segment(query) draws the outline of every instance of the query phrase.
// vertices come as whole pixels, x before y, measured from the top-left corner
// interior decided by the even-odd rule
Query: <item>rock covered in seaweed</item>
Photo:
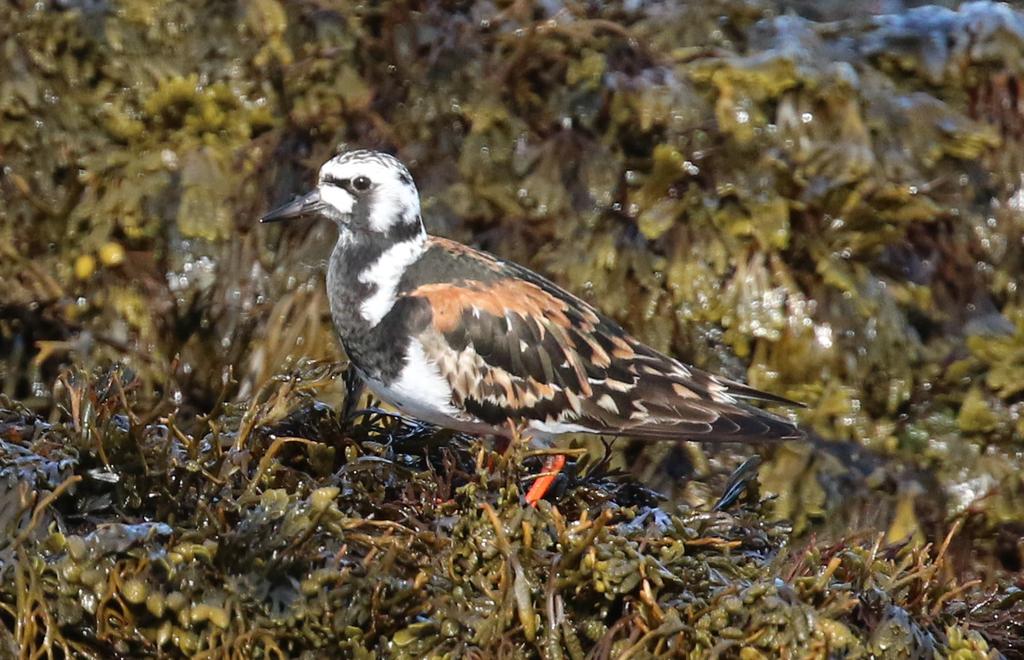
[[[721,510],[664,501],[595,461],[583,466],[556,502],[527,507],[521,498],[533,461],[524,459],[524,446],[505,456],[479,449],[465,437],[437,443],[437,430],[404,423],[371,408],[341,419],[314,400],[338,372],[306,364],[270,387],[244,410],[230,408],[203,421],[171,415],[145,426],[138,420],[132,374],[122,371],[77,377],[64,394],[72,414],[47,425],[23,408],[0,408],[0,500],[7,515],[0,519],[0,601],[17,624],[13,648],[72,654],[116,652],[125,655],[218,653],[411,657],[503,652],[526,656],[553,655],[698,654],[729,648],[743,657],[775,657],[784,652],[829,655],[975,653],[971,657],[995,657],[978,629],[1020,633],[1020,600],[993,601],[977,582],[948,572],[954,529],[939,547],[883,543],[881,536],[852,536],[841,544],[790,545],[790,526],[766,519],[766,501],[750,496]]]
[[[20,472],[6,472],[8,498],[24,482],[43,495],[78,475],[56,502],[89,539],[88,521],[130,525],[112,512],[147,510],[153,521],[206,498],[203,456],[225,451],[236,461],[213,473],[227,493],[258,466],[261,448],[247,448],[255,417],[287,421],[291,398],[270,396],[297,358],[336,359],[317,265],[330,238],[326,228],[295,227],[280,235],[251,229],[261,210],[307,183],[313,167],[341,142],[394,149],[414,165],[430,228],[527,263],[589,298],[646,341],[686,359],[811,403],[803,421],[827,440],[766,450],[758,481],[771,500],[757,511],[792,523],[797,538],[843,539],[867,529],[936,546],[957,521],[950,553],[973,549],[978,579],[1005,588],[1022,564],[1021,434],[1022,212],[1021,13],[1009,5],[983,2],[862,17],[823,2],[606,3],[600,7],[372,7],[190,2],[158,6],[139,2],[57,2],[1,8],[0,120],[0,393],[28,404],[3,437]],[[318,443],[285,443],[277,450],[309,452],[266,505],[300,528],[335,486],[366,515],[421,467],[419,451],[396,454],[408,472],[388,477],[375,460],[354,460],[388,450],[377,438],[349,442],[333,413],[345,400],[326,385],[320,412],[289,420],[287,435]],[[903,621],[880,636],[979,650],[982,642],[953,624],[977,605],[978,627],[1004,653],[1019,652],[1019,642],[1003,634],[1016,600],[1006,589],[985,603],[971,587],[931,614],[891,593],[842,626],[863,644],[869,621]],[[684,517],[706,509],[741,456],[731,448],[621,447],[610,459],[683,505]],[[58,377],[69,364],[84,367],[128,363],[138,419],[123,409],[94,450],[93,426],[69,427],[57,404],[81,395],[66,415],[98,415],[82,376]],[[456,630],[446,621],[405,621],[397,640],[412,652]],[[519,557],[502,570],[512,594],[542,588],[538,566]],[[591,623],[560,632],[565,649],[600,644],[607,631]],[[148,576],[126,576],[125,613],[155,593]],[[368,490],[347,490],[330,477],[344,455]],[[753,623],[717,614],[707,635],[719,641]],[[46,506],[23,543],[46,543],[54,521]],[[170,550],[167,536],[134,539],[126,552]],[[196,614],[198,628],[221,620],[219,595]],[[535,640],[546,639],[546,603],[536,614]],[[832,557],[823,551],[806,569],[820,576]],[[65,455],[61,442],[71,428],[82,448]],[[452,523],[483,524],[469,506]],[[45,439],[24,455],[23,432]],[[433,453],[448,437],[423,433]],[[511,509],[490,501],[501,521],[517,514]],[[569,492],[606,497],[583,482]],[[665,619],[648,643],[678,624]],[[246,590],[291,595],[259,583]],[[307,373],[293,387],[323,382]],[[122,466],[112,487],[108,462]],[[45,547],[59,560],[59,538]]]

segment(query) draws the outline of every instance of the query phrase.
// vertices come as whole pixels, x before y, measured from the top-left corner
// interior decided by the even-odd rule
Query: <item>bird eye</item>
[[[357,191],[363,192],[367,191],[371,187],[371,183],[370,179],[365,176],[358,176],[352,180],[352,184],[353,188]]]

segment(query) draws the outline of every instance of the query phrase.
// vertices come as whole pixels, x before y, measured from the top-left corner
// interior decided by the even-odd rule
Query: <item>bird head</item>
[[[418,191],[408,170],[399,160],[389,154],[365,150],[355,150],[342,153],[327,161],[320,169],[316,187],[310,192],[280,206],[262,216],[261,222],[274,222],[303,217],[324,217],[336,222],[344,239],[355,239],[387,236],[394,240],[411,238],[424,231],[420,217],[420,203]]]

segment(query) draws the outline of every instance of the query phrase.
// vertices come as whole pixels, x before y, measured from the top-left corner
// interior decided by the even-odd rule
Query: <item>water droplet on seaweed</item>
[[[823,348],[828,349],[833,346],[833,337],[832,328],[827,324],[822,324],[814,328],[815,337],[817,341]]]

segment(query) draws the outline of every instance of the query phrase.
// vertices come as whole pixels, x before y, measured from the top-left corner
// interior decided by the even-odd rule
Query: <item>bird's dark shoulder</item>
[[[492,282],[505,277],[504,268],[507,264],[492,255],[451,240],[438,237],[430,236],[427,241],[426,249],[419,259],[408,267],[399,282],[398,294],[407,293],[422,285],[443,283],[458,284],[469,282]]]

